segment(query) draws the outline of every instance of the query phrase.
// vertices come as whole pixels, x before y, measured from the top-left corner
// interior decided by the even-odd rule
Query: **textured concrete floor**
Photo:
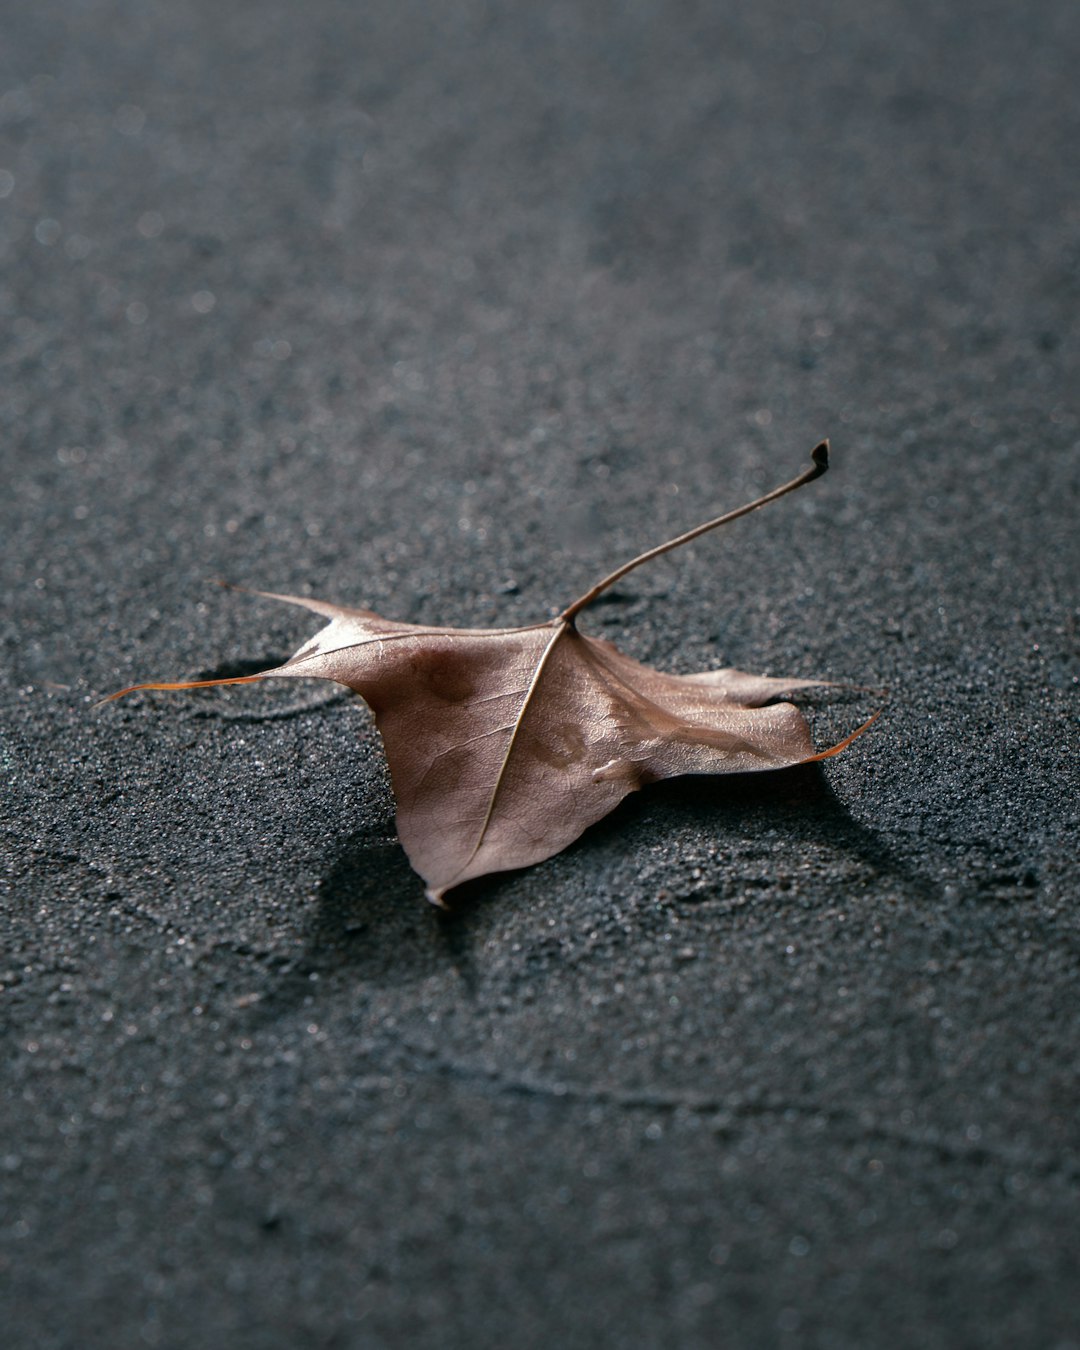
[[[1080,1346],[1077,1096],[1077,308],[1080,301],[1080,11],[1066,0],[693,3],[233,3],[44,2],[0,13],[0,429],[3,631],[4,896],[0,908],[0,1322],[12,1347],[577,1346],[1048,1347]],[[320,685],[145,696],[94,710],[95,697],[136,679],[242,673],[282,657],[314,629],[301,614],[208,585],[210,578],[358,603],[404,619],[487,626],[541,619],[628,555],[788,477],[829,434],[835,470],[799,495],[632,576],[584,625],[667,670],[732,665],[892,688],[883,720],[841,759],[768,778],[684,780],[644,792],[552,862],[472,887],[450,919],[431,910],[393,837],[393,808],[378,739],[361,705]],[[853,726],[873,699],[809,700],[820,742]]]

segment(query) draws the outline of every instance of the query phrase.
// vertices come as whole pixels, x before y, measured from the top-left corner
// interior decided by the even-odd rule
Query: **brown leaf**
[[[822,474],[827,466],[827,442],[813,452],[814,467],[770,494],[640,556],[607,577],[554,619],[522,628],[479,630],[431,627],[391,622],[373,613],[298,597],[260,593],[311,610],[330,622],[282,666],[249,677],[132,687],[144,689],[179,689],[273,678],[321,678],[349,686],[371,706],[383,738],[396,796],[398,833],[413,866],[426,882],[428,898],[440,905],[447,890],[480,875],[534,864],[560,851],[636,789],[649,782],[682,774],[746,772],[787,767],[837,754],[870,723],[827,751],[815,752],[806,721],[793,705],[769,700],[821,681],[766,678],[727,668],[689,676],[667,675],[630,659],[606,641],[586,636],[576,629],[576,614],[629,570]]]

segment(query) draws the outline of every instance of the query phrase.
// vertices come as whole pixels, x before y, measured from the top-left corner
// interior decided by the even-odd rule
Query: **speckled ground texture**
[[[673,3],[164,2],[4,5],[0,44],[0,453],[3,469],[3,818],[0,1322],[13,1349],[365,1347],[1077,1347],[1080,1191],[1077,1122],[1077,358],[1080,293],[1080,10],[1067,0]],[[378,738],[360,701],[315,683],[93,701],[132,680],[242,673],[279,660],[315,629],[309,616],[210,583],[306,592],[410,620],[494,626],[543,618],[629,555],[791,476],[828,434],[834,469],[800,494],[631,576],[582,625],[675,672],[724,664],[891,688],[883,719],[839,760],[770,777],[685,780],[645,791],[550,863],[471,886],[449,918],[429,907],[394,838],[392,800]],[[807,700],[822,745],[870,712],[873,694]]]

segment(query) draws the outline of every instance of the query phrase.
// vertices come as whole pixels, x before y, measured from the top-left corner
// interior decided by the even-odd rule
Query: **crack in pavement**
[[[851,1132],[851,1142],[878,1141],[933,1153],[942,1161],[981,1166],[988,1164],[1049,1177],[1058,1176],[1070,1182],[1080,1181],[1080,1164],[1067,1157],[1062,1159],[981,1143],[962,1143],[941,1134],[932,1127],[920,1132],[897,1127],[856,1112],[806,1101],[764,1096],[756,1099],[722,1099],[700,1094],[621,1088],[616,1085],[588,1084],[523,1075],[508,1076],[498,1067],[445,1059],[435,1048],[405,1041],[404,1047],[429,1062],[415,1067],[424,1072],[455,1079],[486,1083],[500,1093],[587,1105],[608,1105],[621,1109],[714,1116],[712,1127],[717,1134],[737,1135],[736,1121],[772,1117],[821,1121]]]

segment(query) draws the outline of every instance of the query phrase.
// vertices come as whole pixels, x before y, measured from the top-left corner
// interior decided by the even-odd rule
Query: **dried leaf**
[[[292,596],[259,593],[304,607],[330,622],[282,666],[254,675],[206,681],[132,686],[112,698],[139,689],[181,689],[275,678],[316,678],[338,682],[358,692],[371,707],[384,741],[396,798],[398,834],[413,866],[426,882],[428,898],[441,905],[446,891],[474,877],[540,862],[560,851],[636,789],[649,782],[682,774],[747,772],[787,767],[836,755],[870,724],[825,751],[816,753],[804,718],[791,703],[770,703],[778,695],[825,682],[761,677],[728,668],[683,677],[661,673],[578,631],[577,613],[634,567],[817,478],[827,468],[827,441],[813,450],[813,468],[763,497],[641,555],[613,572],[552,620],[520,628],[485,630],[429,627],[388,621],[371,612]]]

